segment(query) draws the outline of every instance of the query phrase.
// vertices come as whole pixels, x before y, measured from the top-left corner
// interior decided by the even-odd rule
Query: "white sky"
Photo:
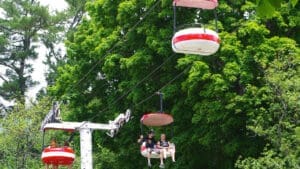
[[[34,73],[33,71],[32,76],[33,80],[38,81],[40,84],[33,88],[29,90],[26,94],[29,100],[30,99],[35,99],[35,96],[38,91],[42,88],[46,86],[45,73],[47,66],[44,65],[43,62],[45,59],[46,52],[46,48],[45,47],[41,45],[37,51],[38,53],[39,54],[37,59],[33,61],[30,62],[33,63]],[[63,10],[67,8],[67,3],[63,0],[39,0],[41,4],[41,5],[48,6],[51,12],[52,11],[56,10],[60,11]],[[0,98],[0,102],[1,102],[7,105],[11,105],[13,103],[9,103],[5,101]],[[3,67],[0,67],[0,73],[2,74],[5,72],[4,71]],[[64,48],[63,44],[60,44],[59,46],[60,48]],[[65,49],[61,50],[64,51],[64,50]],[[0,81],[1,83],[1,79]]]
[[[67,3],[63,0],[39,0],[41,4],[46,6],[48,5],[51,11],[52,10],[59,10],[59,11],[67,8]]]
[[[43,62],[45,59],[46,52],[46,48],[44,46],[40,46],[38,50],[37,51],[39,55],[38,59],[37,59],[32,62],[33,63],[34,71],[32,74],[32,76],[33,80],[38,81],[40,84],[33,88],[29,91],[27,93],[27,97],[28,95],[29,99],[35,99],[35,96],[38,91],[42,88],[46,86],[45,73],[47,66],[43,64]],[[59,11],[63,10],[67,8],[67,3],[63,0],[39,0],[41,4],[42,5],[49,6],[50,11],[58,10]],[[58,46],[61,48],[64,48],[63,44],[62,44]]]

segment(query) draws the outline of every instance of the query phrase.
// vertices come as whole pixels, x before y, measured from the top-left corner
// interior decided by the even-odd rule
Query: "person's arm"
[[[173,147],[171,146],[172,144],[169,140],[168,142],[168,148]]]
[[[137,141],[140,145],[143,141],[143,135],[140,135],[140,137]]]
[[[169,146],[169,148],[174,149],[175,149],[175,144],[171,142],[168,142]]]
[[[156,148],[161,148],[160,143],[160,141],[158,141],[156,146],[158,147]]]

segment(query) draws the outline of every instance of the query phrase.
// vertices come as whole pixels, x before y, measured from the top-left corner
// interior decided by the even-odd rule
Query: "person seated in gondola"
[[[57,146],[58,148],[57,143],[55,138],[51,138],[50,144],[49,147],[52,148],[57,148]],[[52,169],[58,169],[58,165],[54,164],[52,164]],[[49,169],[49,164],[46,164],[46,169]]]
[[[161,148],[161,155],[162,153],[165,159],[167,158],[167,153],[171,153],[170,154],[172,158],[172,161],[175,162],[175,148],[174,144],[173,144],[168,141],[167,142],[166,135],[163,133],[162,133],[159,141],[158,142],[157,146],[160,150]]]
[[[140,137],[137,142],[140,144],[142,144],[146,142],[147,142],[148,139],[150,139],[154,142],[155,142],[154,133],[154,132],[155,131],[151,130],[147,133],[149,134],[145,137],[142,135],[140,135]]]
[[[144,144],[146,148],[147,154],[146,156],[148,161],[148,165],[149,167],[153,166],[151,164],[151,156],[154,154],[159,154],[160,160],[161,161],[160,168],[164,168],[163,159],[163,154],[160,154],[160,150],[156,148],[157,144],[156,146],[157,141],[156,143],[154,136],[154,132],[151,130],[148,134],[147,138],[146,136],[145,138],[142,134],[138,140],[138,144],[139,142],[142,146]]]

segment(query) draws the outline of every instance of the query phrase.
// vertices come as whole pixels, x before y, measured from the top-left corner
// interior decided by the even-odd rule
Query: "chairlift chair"
[[[190,7],[204,9],[215,9],[218,5],[218,1],[216,0],[173,0],[174,22],[174,34],[172,40],[172,47],[173,51],[177,53],[190,54],[196,54],[206,56],[211,55],[217,52],[220,46],[220,39],[217,32],[206,28],[204,26],[200,27],[196,26],[181,29],[177,31],[176,24],[176,6],[186,7]],[[215,25],[217,30],[217,17],[215,19]],[[216,12],[214,16],[216,17]]]
[[[174,121],[173,116],[164,112],[163,111],[163,105],[162,98],[163,94],[160,92],[156,93],[159,94],[160,98],[160,111],[156,112],[147,113],[142,116],[140,120],[141,124],[141,130],[143,130],[143,125],[150,127],[164,127],[169,125],[173,123]],[[146,142],[143,142],[140,147],[140,152],[142,156],[147,157],[147,156],[149,153],[146,147]],[[150,154],[150,158],[160,158],[160,154],[159,153],[154,151]],[[171,153],[170,152],[166,152],[166,156],[169,157],[171,157]],[[175,146],[173,143],[169,146],[172,147],[173,147],[175,151]]]
[[[44,148],[42,152],[41,158],[43,163],[50,165],[55,165],[59,166],[64,165],[72,165],[75,159],[75,153],[72,147],[66,145],[58,147],[47,147],[44,145],[45,141],[45,132],[49,130],[61,130],[69,132],[74,132],[75,130],[76,129],[66,125],[65,126],[58,128],[56,127],[56,123],[48,123],[43,129],[43,146]]]

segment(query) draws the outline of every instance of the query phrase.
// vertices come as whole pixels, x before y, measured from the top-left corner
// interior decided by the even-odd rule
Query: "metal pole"
[[[177,33],[176,32],[176,4],[177,3],[173,4],[173,34]]]
[[[162,114],[163,110],[163,95],[160,91],[159,93],[160,99],[160,111]]]
[[[83,127],[79,129],[80,135],[80,143],[81,161],[81,169],[93,169],[92,154],[92,130],[90,128],[86,128],[86,126],[83,126]]]
[[[218,34],[218,18],[217,11],[218,10],[214,9],[215,21],[215,25],[216,31]]]
[[[45,131],[43,129],[43,134],[42,138],[43,136],[42,141],[42,153],[45,147]]]

